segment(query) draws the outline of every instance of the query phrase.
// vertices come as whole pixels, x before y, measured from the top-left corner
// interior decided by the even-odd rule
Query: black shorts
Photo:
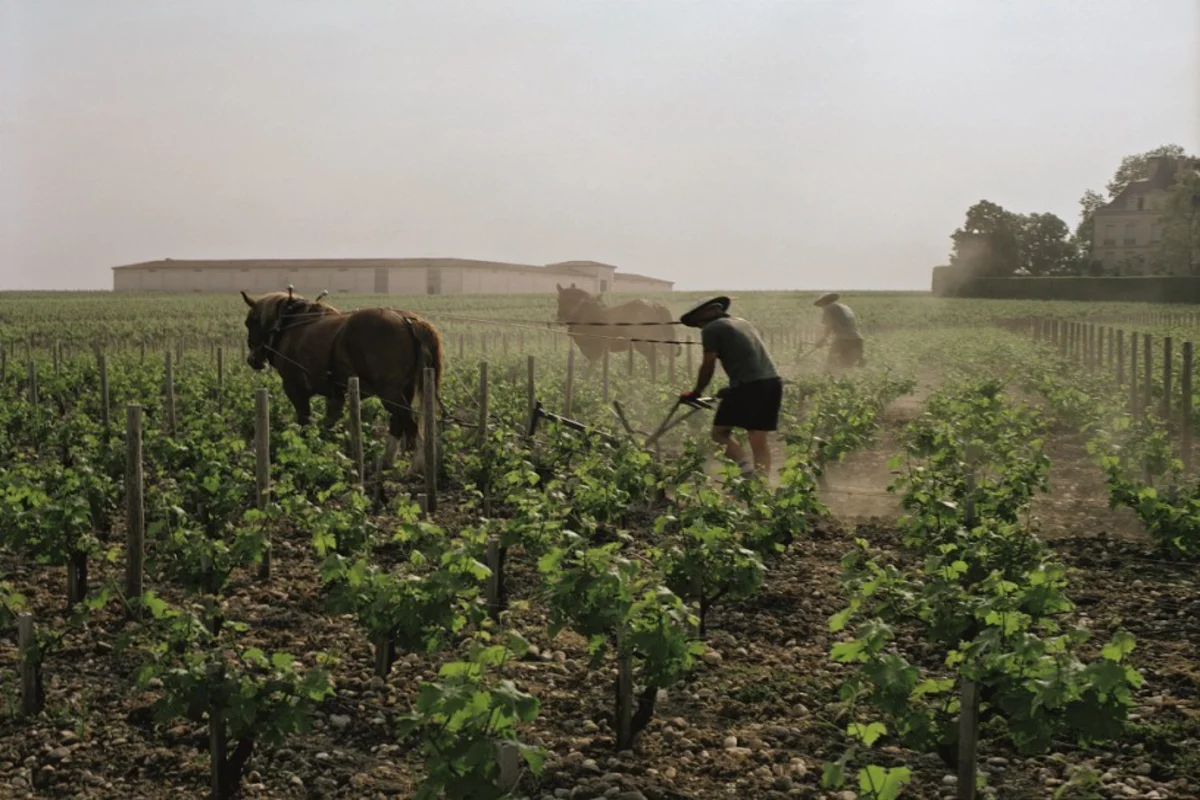
[[[777,429],[780,408],[782,400],[782,381],[779,377],[751,382],[729,389],[722,398],[715,415],[713,425],[720,427],[734,427],[752,431],[773,431]]]

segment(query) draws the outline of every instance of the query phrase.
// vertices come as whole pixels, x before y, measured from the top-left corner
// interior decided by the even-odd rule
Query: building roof
[[[1200,161],[1185,157],[1157,156],[1150,160],[1150,173],[1146,178],[1131,182],[1108,203],[1095,210],[1096,214],[1124,212],[1129,198],[1157,190],[1167,190],[1173,185],[1178,174],[1189,167],[1193,169],[1200,169]]]
[[[540,266],[457,258],[388,258],[366,259],[341,258],[321,259],[244,259],[224,260],[168,259],[113,266],[112,270],[133,270],[144,269],[167,270],[212,269],[250,270],[265,269],[359,268],[363,269],[386,268],[415,268],[438,267],[479,268],[504,271],[549,273],[570,277],[584,274],[584,268],[599,266],[616,270],[614,266],[592,261],[569,261]],[[645,277],[621,272],[622,277]]]
[[[663,283],[672,284],[675,282],[664,279],[634,273],[620,272],[613,277],[618,280],[641,280],[658,282]]]

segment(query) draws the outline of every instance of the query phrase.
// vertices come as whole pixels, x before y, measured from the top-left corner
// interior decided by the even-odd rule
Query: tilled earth
[[[537,601],[509,619],[535,646],[535,652],[507,670],[520,687],[541,699],[541,714],[523,735],[552,752],[541,780],[525,775],[519,793],[532,798],[706,799],[842,797],[820,788],[821,762],[840,757],[846,742],[832,708],[843,669],[829,661],[828,617],[841,609],[838,560],[860,535],[886,550],[898,548],[893,523],[880,517],[851,522],[822,521],[812,535],[772,566],[763,590],[749,602],[713,609],[706,655],[689,681],[666,692],[634,752],[614,753],[610,720],[615,670],[589,671],[584,641],[568,633],[548,642],[544,609]],[[1147,679],[1123,741],[1087,751],[1062,743],[1055,756],[1019,757],[996,732],[984,729],[980,758],[988,783],[985,796],[1003,797],[1200,798],[1200,577],[1196,565],[1166,562],[1141,539],[1090,528],[1074,536],[1058,535],[1050,540],[1074,572],[1071,595],[1099,641],[1121,627],[1138,637],[1133,661]],[[318,651],[334,655],[337,697],[321,705],[312,731],[254,757],[243,794],[263,798],[412,797],[422,767],[397,740],[393,725],[440,663],[453,655],[400,657],[387,681],[373,677],[371,647],[352,619],[325,613],[314,558],[307,538],[300,534],[275,544],[275,579],[262,585],[244,576],[227,593],[226,618],[250,624],[243,644],[305,657]],[[206,728],[180,722],[156,727],[148,711],[154,693],[138,694],[132,680],[136,663],[113,648],[125,625],[116,610],[102,613],[86,629],[69,634],[45,664],[46,711],[33,721],[16,718],[18,660],[14,638],[0,638],[0,797],[123,798],[204,798],[209,794]],[[62,629],[63,570],[4,564],[10,580],[25,592],[41,626]],[[954,797],[954,778],[938,758],[884,746],[877,757],[883,764],[908,764],[915,772],[906,797]],[[537,584],[534,568],[515,551],[506,568],[510,599],[534,598]],[[188,602],[169,587],[153,586],[172,602]]]

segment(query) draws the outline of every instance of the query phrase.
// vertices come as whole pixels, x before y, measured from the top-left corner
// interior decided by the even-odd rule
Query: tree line
[[[987,277],[1089,275],[1103,274],[1101,263],[1092,257],[1093,221],[1096,210],[1110,203],[1131,183],[1149,177],[1152,159],[1159,156],[1188,157],[1183,147],[1175,143],[1124,157],[1105,189],[1107,196],[1089,188],[1079,201],[1080,218],[1073,232],[1060,217],[1052,213],[1016,213],[988,200],[981,200],[967,209],[965,223],[951,235],[950,264],[976,275]],[[1162,236],[1152,249],[1145,274],[1200,275],[1200,173],[1193,169],[1182,169],[1176,176],[1174,183],[1169,189],[1159,222]]]

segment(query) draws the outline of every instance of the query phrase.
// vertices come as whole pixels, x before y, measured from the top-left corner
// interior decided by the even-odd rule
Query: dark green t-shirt
[[[756,381],[778,377],[774,364],[759,334],[747,320],[726,316],[712,321],[701,329],[701,339],[704,351],[716,353],[732,387]]]

